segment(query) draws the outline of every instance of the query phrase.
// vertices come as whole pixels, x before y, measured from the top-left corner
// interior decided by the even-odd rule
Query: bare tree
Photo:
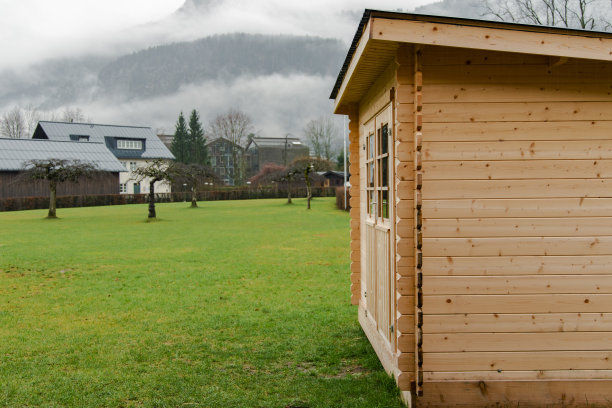
[[[309,121],[306,126],[304,132],[306,139],[313,150],[313,154],[318,158],[323,158],[329,161],[333,156],[333,144],[334,140],[337,136],[338,132],[331,118],[326,116],[324,116],[317,119]]]
[[[175,162],[173,169],[172,182],[179,185],[183,184],[190,187],[191,195],[191,208],[195,208],[198,207],[197,202],[197,196],[198,186],[199,186],[206,182],[212,182],[216,183],[219,181],[211,167],[193,163],[191,164],[187,164]]]
[[[61,118],[63,122],[85,123],[86,122],[91,123],[91,118],[86,118],[83,112],[80,108],[76,107],[72,108],[67,106],[62,113]]]
[[[16,105],[12,110],[8,112],[3,115],[0,121],[0,129],[3,136],[9,138],[19,139],[24,137],[26,133],[26,124],[21,109]]]
[[[320,171],[327,171],[333,169],[333,163],[327,160],[319,158],[304,157],[302,158],[296,158],[291,165],[289,171],[294,173],[293,174],[294,179],[297,174],[302,174],[306,183],[307,199],[307,209],[311,209],[312,190],[311,186],[312,178],[313,178],[312,173]]]
[[[504,21],[529,24],[593,30],[612,30],[612,5],[610,0],[487,0],[484,5],[485,9],[484,16],[491,17]]]
[[[27,137],[31,137],[34,133],[35,129],[42,117],[41,113],[35,108],[33,104],[29,103],[23,110],[23,114],[26,132]]]
[[[155,159],[155,160],[148,162],[146,166],[137,168],[134,172],[136,182],[141,182],[145,180],[149,181],[149,195],[148,218],[151,219],[156,218],[155,199],[155,183],[159,181],[172,181],[174,174],[174,163],[169,163],[165,160],[159,159]]]
[[[242,184],[244,177],[244,161],[241,153],[247,138],[253,127],[252,119],[244,112],[235,109],[231,109],[227,112],[216,116],[209,124],[209,133],[213,139],[222,137],[232,142],[232,147],[231,152],[234,170],[234,184]]]
[[[98,172],[98,167],[94,164],[77,160],[70,160],[50,158],[43,160],[30,160],[24,163],[24,173],[22,173],[22,177],[28,180],[45,180],[49,182],[50,197],[48,214],[47,218],[56,218],[57,198],[57,185],[64,182],[78,182],[81,178],[85,177],[89,178]]]

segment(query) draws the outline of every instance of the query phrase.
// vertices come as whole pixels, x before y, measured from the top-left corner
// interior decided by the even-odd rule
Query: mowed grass
[[[186,203],[158,204],[158,221],[147,223],[145,205],[59,209],[57,220],[44,219],[46,211],[0,213],[0,406],[98,407],[402,407],[393,380],[387,377],[358,324],[356,307],[350,305],[348,214],[335,210],[332,199],[314,199],[312,211],[307,211],[303,199],[288,207],[283,200],[205,202],[191,210]]]

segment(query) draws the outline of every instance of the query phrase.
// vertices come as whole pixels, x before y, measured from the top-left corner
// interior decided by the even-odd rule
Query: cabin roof
[[[78,140],[78,136],[87,136],[90,142],[106,144],[109,149],[116,156],[122,158],[163,159],[174,159],[173,155],[150,127],[124,126],[82,123],[62,122],[40,121],[35,131],[33,138],[38,139],[46,139],[60,141],[65,141]],[[142,151],[134,151],[117,149],[110,141],[110,139],[127,139],[144,140]]]
[[[95,164],[99,170],[111,172],[123,172],[127,170],[108,149],[101,143],[90,143],[67,141],[60,141],[33,139],[18,139],[0,138],[0,171],[20,171],[24,169],[24,164],[30,160],[45,160],[49,159],[74,160],[78,160]]]
[[[357,102],[363,94],[394,58],[398,47],[402,44],[436,45],[441,46],[543,55],[564,58],[581,58],[595,60],[612,61],[612,33],[511,23],[382,11],[366,9],[361,20],[329,99],[336,99],[335,108],[336,113],[345,113],[343,107],[350,103]]]

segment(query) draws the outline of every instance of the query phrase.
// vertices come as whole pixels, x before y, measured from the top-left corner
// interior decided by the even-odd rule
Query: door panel
[[[392,352],[396,352],[396,345],[394,329],[395,303],[395,275],[393,245],[394,234],[393,227],[393,192],[391,188],[393,153],[392,109],[391,104],[364,125],[361,143],[365,151],[362,167],[363,177],[362,190],[366,197],[362,215],[365,220],[362,246],[365,250],[365,284],[364,293],[368,316],[376,326],[380,335],[387,341]]]

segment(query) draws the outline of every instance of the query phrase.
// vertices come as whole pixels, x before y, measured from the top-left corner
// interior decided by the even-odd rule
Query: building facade
[[[247,176],[251,177],[259,172],[267,163],[271,163],[284,166],[288,166],[296,158],[309,156],[309,148],[301,142],[299,138],[291,137],[280,138],[268,137],[252,137],[249,141],[246,147],[247,165]]]
[[[210,165],[217,177],[226,185],[232,186],[236,185],[242,180],[244,180],[244,174],[246,166],[244,152],[244,148],[241,146],[221,137],[210,141],[207,144]]]

